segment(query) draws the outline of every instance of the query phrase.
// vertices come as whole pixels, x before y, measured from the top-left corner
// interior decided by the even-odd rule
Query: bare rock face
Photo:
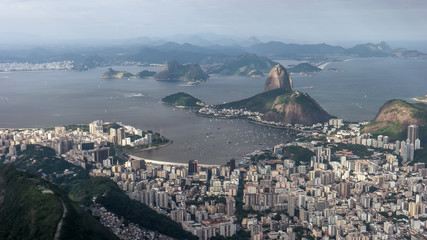
[[[267,81],[266,81],[264,89],[264,92],[270,91],[276,89],[283,89],[287,91],[293,91],[293,87],[292,80],[289,74],[285,68],[282,65],[278,64],[271,69],[268,75]]]

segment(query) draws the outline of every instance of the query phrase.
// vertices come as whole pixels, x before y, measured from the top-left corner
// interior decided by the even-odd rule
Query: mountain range
[[[259,56],[266,57],[273,59],[294,59],[298,60],[341,59],[352,57],[388,57],[411,58],[426,58],[427,54],[414,50],[409,50],[401,48],[397,49],[392,49],[385,41],[378,44],[367,43],[365,44],[359,44],[350,48],[346,48],[323,43],[319,44],[305,44],[285,43],[276,41],[262,42],[255,38],[252,38],[239,43],[228,43],[221,45],[214,43],[210,45],[197,45],[188,43],[166,42],[157,45],[149,44],[127,44],[110,46],[94,47],[83,47],[43,48],[39,47],[35,48],[15,50],[0,50],[0,62],[19,62],[40,63],[60,61],[73,61],[74,70],[85,70],[100,66],[108,66],[120,64],[127,62],[152,63],[163,64],[169,61],[175,60],[181,64],[188,63],[196,63],[204,65],[208,65],[228,62],[240,55],[247,53],[253,53]]]

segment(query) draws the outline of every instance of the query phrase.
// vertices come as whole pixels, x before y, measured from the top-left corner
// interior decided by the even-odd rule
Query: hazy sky
[[[325,42],[329,43],[350,41],[355,42],[404,41],[427,41],[427,0],[259,0],[92,0],[0,0],[0,43],[39,39],[43,41],[70,41],[86,39],[130,39],[140,37],[166,37],[178,34],[214,33],[246,38],[252,36],[269,37],[276,40],[307,42]]]

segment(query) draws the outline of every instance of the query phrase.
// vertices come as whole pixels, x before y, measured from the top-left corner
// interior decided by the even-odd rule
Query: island
[[[308,63],[300,63],[288,69],[289,72],[292,73],[312,73],[319,72],[323,69],[321,69]]]
[[[135,76],[138,78],[147,78],[152,77],[157,73],[153,71],[144,70],[140,72],[138,72]]]
[[[109,69],[101,76],[101,78],[110,79],[117,79],[130,78],[135,76],[133,74],[126,71],[116,71],[111,68],[107,68]]]
[[[166,97],[162,98],[162,102],[170,105],[175,107],[188,108],[200,108],[206,106],[201,100],[183,92],[180,92],[173,94]]]
[[[255,54],[251,53],[247,53],[236,57],[229,58],[222,64],[212,66],[208,69],[208,73],[214,74],[231,75],[235,75],[257,77],[261,77],[271,69],[276,63],[265,57],[260,57]]]
[[[154,78],[158,80],[169,81],[176,81],[195,82],[199,81],[200,82],[205,82],[210,76],[201,68],[199,64],[180,64],[176,61],[172,61],[167,63],[163,68],[154,75]]]

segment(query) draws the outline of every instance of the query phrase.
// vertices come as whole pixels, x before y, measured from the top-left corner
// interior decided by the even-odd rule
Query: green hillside
[[[88,205],[95,196],[97,202],[102,204],[105,208],[128,221],[138,224],[142,226],[159,232],[166,235],[171,236],[177,239],[198,239],[190,233],[182,229],[181,225],[173,221],[169,218],[158,213],[147,206],[137,201],[131,199],[118,187],[116,183],[109,179],[100,177],[95,177],[88,180],[81,180],[76,182],[71,185],[69,193],[70,198],[77,202]]]
[[[92,216],[70,200],[58,187],[38,177],[25,172],[19,171],[11,164],[0,166],[0,196],[0,239],[53,239],[58,225],[63,215],[62,202],[67,210],[63,220],[61,229],[59,239],[118,239],[115,235],[107,230],[96,220]]]
[[[223,108],[246,109],[252,111],[260,112],[265,114],[263,119],[271,121],[286,123],[297,124],[295,123],[309,125],[315,123],[327,121],[331,116],[313,99],[308,94],[299,92],[290,92],[283,89],[276,89],[261,93],[249,98],[225,104],[217,105],[218,108]]]
[[[277,97],[283,94],[288,94],[290,93],[283,89],[277,89],[270,91],[261,93],[253,96],[249,98],[237,101],[227,103],[219,105],[216,106],[219,108],[227,108],[242,109],[246,109],[252,111],[262,112],[264,113],[268,111],[272,108],[274,102]]]
[[[71,164],[67,162],[62,158],[56,157],[53,149],[37,145],[27,145],[27,150],[20,152],[21,157],[18,158],[14,164],[18,168],[27,172],[41,176],[55,183],[60,184],[59,187],[67,194],[62,194],[57,187],[43,180],[47,184],[55,189],[54,193],[60,195],[66,204],[70,205],[69,212],[64,220],[72,225],[64,224],[64,233],[72,234],[77,231],[73,226],[78,226],[92,222],[83,217],[80,223],[73,223],[78,219],[81,214],[85,213],[84,209],[77,208],[79,204],[87,206],[91,204],[94,197],[108,210],[130,222],[136,223],[143,227],[154,230],[177,239],[192,239],[195,237],[186,231],[178,224],[167,217],[159,214],[147,206],[131,199],[118,187],[116,183],[107,178],[89,178],[85,169]],[[98,239],[95,237],[86,237],[85,232],[83,232],[80,237],[75,239]],[[92,234],[86,228],[81,227],[82,231],[87,231],[87,234]],[[25,184],[22,184],[18,189],[24,188]],[[14,197],[12,199],[20,200]],[[68,195],[71,200],[68,200]]]
[[[182,92],[178,92],[178,93],[173,94],[166,97],[162,98],[162,102],[166,103],[173,106],[199,108],[202,106],[200,105],[202,102],[201,100],[190,95],[186,93]]]

